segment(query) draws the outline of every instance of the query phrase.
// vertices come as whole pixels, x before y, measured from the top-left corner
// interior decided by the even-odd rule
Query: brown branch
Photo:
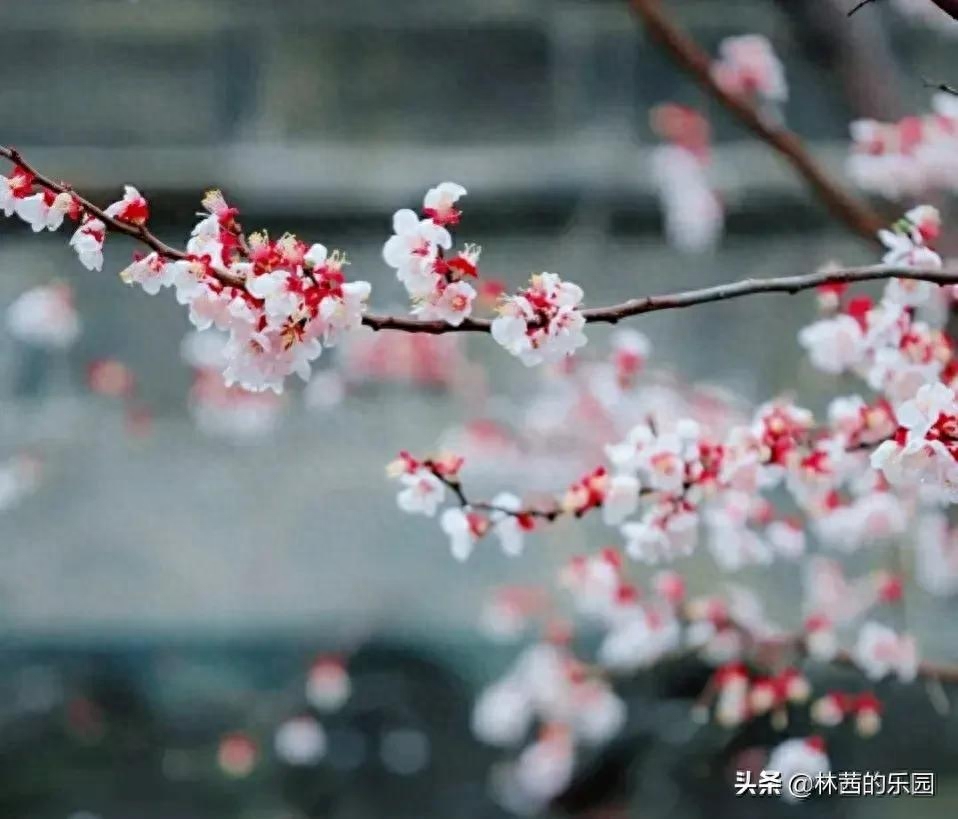
[[[928,281],[942,285],[958,285],[958,268],[935,270],[889,265],[873,265],[840,269],[828,269],[809,274],[763,279],[752,278],[693,290],[637,298],[613,305],[582,310],[587,323],[615,324],[627,318],[653,312],[686,308],[702,304],[724,301],[760,294],[779,293],[794,294],[828,284],[861,282],[897,278]],[[126,235],[142,243],[165,258],[176,260],[189,259],[188,254],[164,243],[144,226],[136,226],[108,216],[103,210],[72,191],[68,186],[45,177],[26,163],[16,150],[0,146],[0,155],[34,175],[36,184],[51,191],[71,193],[85,212],[103,221],[109,230]],[[468,318],[456,327],[440,321],[429,321],[403,316],[365,314],[362,323],[374,330],[392,330],[415,333],[440,334],[459,332],[490,333],[491,319]],[[213,275],[225,284],[236,287],[244,287],[244,279],[227,273],[213,271]]]
[[[34,183],[40,187],[55,193],[69,193],[85,213],[101,220],[110,231],[126,235],[139,241],[163,257],[172,260],[184,260],[189,258],[185,252],[165,244],[144,225],[135,225],[111,217],[106,212],[78,194],[68,185],[57,182],[41,173],[27,163],[17,149],[0,146],[0,155],[32,175],[34,179]],[[242,278],[217,272],[216,276],[225,284],[242,288],[244,283]]]
[[[642,18],[649,31],[685,70],[712,96],[757,136],[784,157],[805,181],[808,186],[833,214],[852,231],[865,239],[874,240],[876,232],[882,227],[882,219],[868,206],[852,196],[832,180],[829,175],[811,155],[797,135],[781,126],[771,123],[745,98],[728,93],[717,84],[713,76],[711,57],[697,43],[673,22],[659,0],[630,0],[632,8]],[[957,5],[958,0],[947,0]]]

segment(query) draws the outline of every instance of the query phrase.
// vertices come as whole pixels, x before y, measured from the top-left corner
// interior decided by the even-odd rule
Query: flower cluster
[[[856,730],[861,736],[869,737],[877,733],[881,726],[882,703],[872,692],[852,693],[837,691],[830,691],[815,701],[812,705],[810,711],[813,721],[823,726],[834,727],[839,725],[849,718],[854,720]]]
[[[492,337],[509,352],[520,359],[527,367],[547,362],[558,362],[571,355],[588,342],[584,333],[585,318],[579,308],[584,293],[578,285],[563,281],[557,274],[541,273],[532,277],[529,286],[513,296],[504,298],[499,308],[499,315],[492,323]]]
[[[783,66],[767,38],[760,35],[750,34],[727,38],[719,44],[720,58],[713,63],[712,74],[717,84],[728,93],[754,98],[762,102],[783,103],[788,99],[788,89]]]
[[[296,373],[308,379],[311,364],[326,346],[334,346],[344,334],[360,326],[371,286],[365,281],[347,282],[343,273],[346,257],[319,244],[308,245],[289,233],[274,241],[262,232],[245,237],[237,221],[238,213],[217,190],[209,192],[203,200],[204,213],[182,253],[163,246],[147,229],[150,212],[148,201],[134,188],[127,185],[122,198],[100,212],[65,189],[57,193],[50,182],[39,183],[33,173],[18,165],[9,177],[0,177],[0,207],[7,216],[17,214],[35,230],[57,230],[67,217],[80,223],[69,242],[86,268],[99,271],[103,264],[103,249],[108,228],[128,233],[144,240],[153,251],[137,258],[119,274],[123,281],[153,295],[166,288],[174,289],[178,301],[188,308],[191,322],[199,331],[214,327],[227,333],[224,374],[227,386],[237,384],[246,390],[282,392],[286,376]],[[436,218],[451,218],[439,200]]]
[[[493,781],[501,800],[511,808],[539,809],[567,786],[572,776],[576,743],[592,745],[605,743],[619,732],[625,720],[625,705],[606,682],[575,658],[566,645],[561,640],[536,643],[525,649],[503,676],[480,693],[473,710],[473,729],[478,738],[489,744],[502,747],[518,746],[533,734],[533,739],[513,762],[501,766],[493,773]]]
[[[929,282],[909,279],[892,279],[887,283],[882,300],[875,305],[868,297],[854,297],[843,303],[843,289],[832,285],[822,303],[828,315],[800,331],[799,340],[818,369],[834,374],[850,371],[864,379],[871,388],[882,393],[894,407],[913,397],[920,386],[951,375],[954,358],[951,342],[933,320],[947,294],[945,289]],[[891,265],[932,270],[941,268],[941,259],[928,245],[938,236],[940,220],[936,209],[924,206],[911,210],[889,230],[881,231],[880,237],[888,249],[883,261]],[[920,307],[930,319],[921,321],[916,314]]]
[[[932,99],[932,113],[922,117],[910,116],[894,123],[883,123],[868,119],[854,121],[851,125],[852,151],[847,164],[848,173],[854,182],[864,190],[895,200],[941,190],[958,191],[958,98],[946,93],[938,93]],[[929,5],[931,11],[936,14],[938,10]]]
[[[922,386],[913,399],[905,402],[898,408],[897,415],[899,426],[893,437],[880,445],[871,456],[871,464],[881,471],[887,480],[894,486],[928,485],[953,503],[958,501],[958,403],[953,389],[939,382]]]
[[[718,244],[724,229],[724,208],[708,177],[711,162],[710,149],[710,128],[707,120],[695,110],[675,104],[664,104],[653,109],[651,117],[652,127],[665,143],[654,150],[651,157],[651,171],[663,211],[665,232],[670,244],[679,250],[691,253],[707,251]]]
[[[863,625],[852,653],[853,661],[859,666],[869,679],[876,681],[890,675],[896,676],[901,682],[911,682],[916,678],[918,670],[918,655],[916,642],[913,636],[904,634],[900,635],[888,627],[870,620]]]
[[[393,218],[393,234],[383,247],[383,257],[386,263],[397,271],[397,276],[413,300],[413,314],[424,320],[438,320],[458,327],[471,313],[478,292],[467,280],[478,278],[478,264],[481,248],[468,244],[451,259],[446,254],[452,247],[452,239],[448,228],[459,224],[461,212],[456,206],[460,198],[466,194],[466,189],[456,183],[445,182],[426,192],[421,217],[408,208],[397,211]]]

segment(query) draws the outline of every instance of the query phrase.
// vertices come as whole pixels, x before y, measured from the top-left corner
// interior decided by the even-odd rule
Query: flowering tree
[[[0,148],[12,169],[0,179],[0,209],[41,233],[75,223],[70,243],[85,269],[101,271],[104,245],[112,233],[129,237],[142,248],[119,278],[153,296],[169,290],[215,350],[194,339],[189,356],[198,371],[197,398],[209,412],[227,400],[257,419],[294,374],[306,381],[323,350],[369,331],[430,338],[455,333],[486,335],[524,366],[552,368],[577,395],[586,393],[617,421],[603,441],[604,459],[557,494],[504,491],[487,500],[475,497],[461,476],[468,453],[402,454],[389,466],[401,512],[438,519],[455,559],[465,561],[480,544],[497,541],[506,555],[516,555],[538,530],[589,516],[600,517],[622,546],[583,555],[560,569],[557,590],[507,589],[493,597],[483,622],[497,635],[513,635],[538,625],[541,637],[476,702],[474,731],[491,745],[526,746],[493,777],[502,799],[518,810],[534,810],[560,793],[571,780],[577,745],[603,743],[621,728],[626,713],[612,679],[688,653],[714,669],[692,716],[730,727],[765,718],[782,731],[796,709],[825,730],[852,723],[863,737],[879,730],[882,704],[868,689],[814,691],[805,670],[811,662],[855,666],[867,680],[958,682],[958,669],[922,658],[914,634],[884,625],[875,613],[883,606],[903,607],[905,561],[897,555],[895,568],[848,579],[834,556],[909,537],[916,579],[931,594],[958,590],[958,544],[946,512],[958,499],[958,363],[946,325],[958,293],[958,269],[941,260],[942,222],[934,206],[915,203],[889,225],[824,171],[782,119],[781,105],[789,93],[784,70],[766,39],[753,35],[727,39],[714,59],[677,27],[657,0],[632,0],[636,13],[679,65],[794,168],[840,224],[875,246],[876,264],[857,268],[831,264],[795,276],[747,280],[590,307],[584,288],[553,273],[538,273],[512,294],[480,274],[480,247],[455,242],[467,190],[449,181],[427,190],[420,208],[397,210],[382,255],[412,300],[409,315],[386,315],[369,310],[371,283],[347,278],[347,255],[294,237],[245,232],[238,210],[217,190],[205,194],[200,218],[182,249],[165,243],[151,231],[148,199],[132,186],[105,209],[33,167],[15,148]],[[633,327],[616,330],[610,355],[590,361],[583,354],[591,324],[620,325],[654,311],[688,309],[715,301],[813,290],[819,308],[797,339],[816,369],[857,379],[858,391],[836,396],[821,420],[792,398],[776,397],[747,412],[728,399],[701,400],[689,387],[646,382],[650,342]],[[958,98],[946,90],[934,98],[934,113],[894,123],[853,122],[849,174],[858,187],[893,200],[958,189]],[[714,244],[722,234],[722,204],[710,181],[709,122],[687,107],[662,106],[651,117],[663,144],[652,161],[669,236],[680,251],[694,251]],[[787,628],[774,622],[753,590],[693,596],[682,574],[682,559],[704,545],[724,573],[779,561],[803,567],[804,605]],[[9,324],[20,336],[68,345],[78,330],[61,288],[29,292],[10,310]],[[817,736],[787,738],[771,753],[769,769],[820,774],[830,769],[824,740]],[[283,726],[278,742],[292,758],[315,758],[323,745],[319,725],[302,721]],[[601,639],[594,659],[579,658],[572,649],[572,621],[560,616],[562,594]],[[102,392],[129,395],[128,375],[113,368],[95,374]],[[30,464],[9,466],[11,497],[30,481]],[[885,282],[877,303],[851,289],[868,280]],[[641,587],[634,574],[642,565],[659,566]],[[958,19],[955,2],[934,0],[939,9]]]

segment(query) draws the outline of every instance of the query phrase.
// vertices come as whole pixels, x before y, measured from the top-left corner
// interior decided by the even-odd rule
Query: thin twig
[[[866,6],[875,1],[873,0],[860,0],[847,14],[848,17],[850,17]]]
[[[788,161],[827,208],[851,230],[866,240],[874,240],[877,231],[882,225],[882,219],[868,206],[855,198],[838,185],[811,155],[800,138],[796,134],[781,126],[770,122],[747,98],[727,92],[714,80],[711,57],[688,35],[674,23],[659,0],[630,0],[632,7],[645,23],[649,31],[686,71],[712,96],[749,129]]]
[[[945,83],[931,81],[926,78],[923,78],[923,83],[926,88],[934,89],[947,94],[958,96],[958,90],[951,86]]]

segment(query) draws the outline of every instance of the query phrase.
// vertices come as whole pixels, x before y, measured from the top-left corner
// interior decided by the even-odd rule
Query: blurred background
[[[429,452],[440,438],[500,429],[537,390],[525,369],[480,338],[422,349],[398,337],[351,351],[366,377],[345,384],[324,356],[317,388],[220,417],[197,406],[197,370],[180,354],[187,318],[171,297],[151,299],[113,279],[133,248],[114,239],[101,275],[79,268],[63,234],[35,237],[12,219],[0,225],[0,306],[55,278],[70,283],[83,332],[68,350],[48,350],[8,336],[0,349],[0,457],[37,471],[36,486],[0,515],[0,817],[16,819],[299,819],[307,817],[491,817],[505,815],[485,794],[490,755],[469,735],[471,696],[511,655],[488,644],[475,627],[485,598],[500,583],[543,584],[568,555],[604,545],[602,530],[567,526],[542,534],[516,561],[482,550],[466,566],[453,562],[438,527],[399,516],[383,468],[400,448]],[[37,0],[0,3],[0,143],[17,146],[37,167],[105,204],[128,182],[150,198],[155,233],[183,245],[204,190],[217,185],[242,209],[244,226],[296,234],[349,252],[351,276],[372,281],[376,308],[403,307],[406,298],[379,254],[395,208],[417,206],[425,189],[448,178],[470,189],[459,236],[483,245],[483,272],[515,287],[534,270],[552,270],[583,285],[592,304],[739,278],[803,272],[831,257],[852,264],[873,262],[872,250],[834,226],[786,166],[715,107],[649,42],[623,0],[276,0]],[[928,26],[881,1],[848,22],[845,0],[673,0],[668,6],[711,52],[724,37],[750,32],[768,35],[785,64],[792,95],[783,116],[839,178],[844,176],[849,120],[862,115],[891,119],[929,107],[922,77],[956,82],[954,25]],[[629,728],[620,743],[587,764],[557,816],[766,816],[779,805],[734,799],[721,775],[723,747],[696,741],[685,729],[688,697],[695,695],[695,671],[678,668],[632,684]],[[643,319],[658,363],[754,402],[791,388],[817,410],[835,386],[802,363],[794,337],[813,311],[811,299],[735,302]],[[679,254],[666,243],[649,158],[658,141],[649,124],[650,107],[668,101],[696,106],[713,126],[712,182],[725,206],[726,232],[719,245],[696,255]],[[803,806],[809,816],[953,816],[958,798],[958,729],[936,713],[920,690],[897,693],[883,736],[844,757],[845,769],[936,769],[943,794],[934,800],[852,800]],[[315,768],[285,766],[272,747],[275,726],[307,708],[303,685],[314,657],[345,656],[354,696],[326,725],[328,754]],[[135,380],[135,400],[119,401],[90,390],[90,377],[104,361],[121,361]],[[578,476],[577,460],[533,459],[540,488],[559,488]],[[930,653],[949,650],[940,622],[955,609],[916,606]],[[478,495],[511,477],[495,470],[472,475]],[[794,577],[763,580],[786,590]]]

